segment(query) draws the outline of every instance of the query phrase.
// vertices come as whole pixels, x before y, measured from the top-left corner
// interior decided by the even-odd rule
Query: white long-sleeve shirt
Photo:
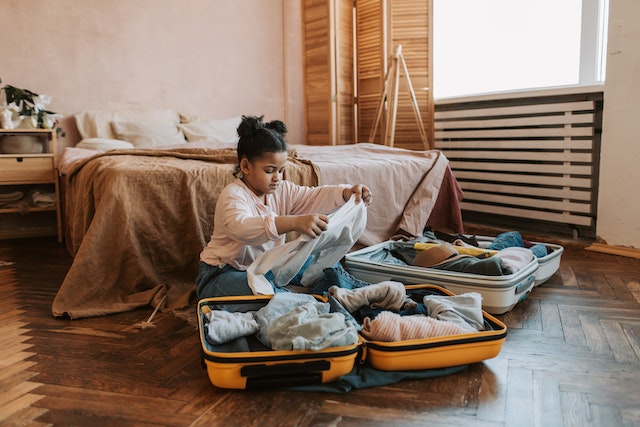
[[[263,252],[285,243],[285,234],[278,234],[275,222],[276,216],[315,213],[327,214],[345,204],[342,193],[349,185],[337,185],[313,187],[300,186],[285,180],[280,183],[275,193],[266,195],[264,204],[239,178],[222,190],[217,202],[214,217],[214,229],[211,239],[200,255],[200,259],[210,265],[228,264],[239,270],[244,270]]]

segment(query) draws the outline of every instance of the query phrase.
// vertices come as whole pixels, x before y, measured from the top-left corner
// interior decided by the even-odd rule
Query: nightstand
[[[58,242],[62,242],[62,226],[57,161],[56,134],[55,130],[43,129],[0,129],[0,239],[57,235]],[[10,137],[31,138],[23,151],[21,144],[16,144]]]

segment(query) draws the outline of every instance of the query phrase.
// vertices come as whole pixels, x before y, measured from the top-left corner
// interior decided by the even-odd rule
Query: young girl
[[[234,175],[237,179],[222,191],[216,205],[212,238],[201,253],[200,271],[196,281],[196,290],[198,299],[229,295],[253,295],[248,283],[246,270],[261,253],[285,243],[285,233],[295,232],[315,238],[328,229],[328,213],[344,205],[354,194],[356,203],[364,202],[368,207],[372,198],[371,191],[364,185],[337,185],[313,187],[300,186],[282,179],[287,160],[287,146],[284,136],[287,131],[283,122],[276,120],[264,124],[262,117],[244,116],[237,130],[240,137],[237,148],[238,162]],[[331,270],[323,288],[347,278],[355,287],[362,286],[337,264]],[[302,270],[291,283],[299,279]]]

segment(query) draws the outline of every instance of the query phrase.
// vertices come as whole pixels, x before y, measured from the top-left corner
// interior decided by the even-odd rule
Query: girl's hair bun
[[[263,120],[262,122],[264,116],[245,116],[243,115],[240,123],[237,129],[237,132],[240,137],[248,136],[256,132],[260,129],[264,127]]]
[[[279,120],[273,120],[273,121],[266,123],[265,126],[266,127],[279,133],[284,136],[287,132],[287,129],[285,123]]]
[[[274,120],[267,123],[263,123],[263,116],[243,116],[237,130],[239,137],[237,148],[238,164],[233,176],[241,177],[239,166],[243,159],[251,161],[265,155],[265,153],[287,153],[287,144],[284,136],[287,131],[285,124],[279,120]]]
[[[275,120],[265,123],[263,121],[263,116],[242,116],[242,119],[237,129],[237,132],[240,137],[248,136],[255,133],[264,128],[275,131],[284,136],[287,132],[286,124],[279,120]]]

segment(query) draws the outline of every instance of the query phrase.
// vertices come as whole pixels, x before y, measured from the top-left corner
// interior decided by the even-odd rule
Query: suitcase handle
[[[318,373],[314,374],[298,375],[286,378],[273,376],[265,377],[247,378],[246,384],[245,388],[250,390],[273,389],[300,386],[313,385],[322,383],[322,375]]]
[[[326,371],[330,369],[331,363],[326,360],[319,360],[297,363],[289,363],[273,365],[268,365],[264,364],[243,366],[240,371],[240,376],[247,377],[246,388],[251,389],[257,389],[278,388],[322,383],[322,374],[318,371]]]
[[[272,365],[261,364],[255,365],[246,365],[241,368],[240,375],[244,377],[264,377],[303,374],[311,372],[326,371],[330,369],[330,362],[326,360],[319,360],[315,361],[311,361],[298,363],[288,363]]]
[[[535,278],[534,274],[529,276],[528,275],[527,279],[516,287],[514,291],[515,291],[515,295],[517,295],[525,290],[531,285]],[[522,297],[523,300],[526,295],[526,294]]]

